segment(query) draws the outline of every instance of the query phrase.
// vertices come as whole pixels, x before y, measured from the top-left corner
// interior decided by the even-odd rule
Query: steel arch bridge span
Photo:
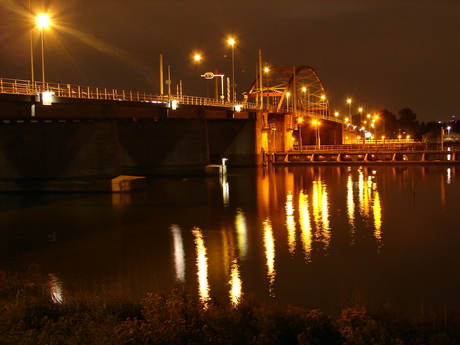
[[[292,113],[298,116],[304,116],[322,118],[333,121],[342,122],[332,116],[328,100],[325,95],[325,90],[319,76],[313,68],[309,66],[292,66],[288,67],[268,67],[259,73],[247,94],[248,102],[252,102],[257,104],[259,108],[271,113]]]

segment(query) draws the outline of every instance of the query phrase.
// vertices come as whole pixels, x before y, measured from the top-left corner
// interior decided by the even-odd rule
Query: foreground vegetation
[[[47,277],[43,277],[37,269],[32,269],[26,274],[22,275],[0,272],[0,344],[192,344],[393,344],[460,344],[460,315],[454,312],[425,320],[410,321],[382,312],[374,314],[362,307],[343,310],[340,315],[331,316],[317,310],[269,305],[246,300],[235,307],[213,301],[204,307],[202,303],[189,296],[180,288],[166,294],[149,294],[140,301],[113,298],[109,300],[100,298],[66,297],[62,302],[52,298],[51,289]]]

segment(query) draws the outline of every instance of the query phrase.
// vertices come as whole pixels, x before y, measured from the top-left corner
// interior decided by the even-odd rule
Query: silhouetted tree
[[[386,138],[393,138],[395,137],[394,133],[397,132],[397,123],[396,116],[386,109],[383,109],[378,112],[379,119],[377,123],[377,131],[380,135],[381,132]]]
[[[404,134],[409,135],[413,138],[421,139],[421,130],[420,123],[417,119],[416,113],[414,113],[410,108],[404,108],[399,111],[398,116],[397,122],[398,126],[398,135],[400,129],[400,134]]]

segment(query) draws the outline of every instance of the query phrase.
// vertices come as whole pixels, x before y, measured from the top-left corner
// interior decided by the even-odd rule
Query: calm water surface
[[[128,194],[86,194],[0,195],[0,269],[23,271],[32,263],[38,264],[63,295],[82,292],[92,295],[130,294],[141,297],[148,291],[168,291],[181,282],[204,302],[213,297],[237,302],[240,297],[253,296],[260,300],[291,304],[333,312],[358,303],[374,308],[384,307],[392,311],[413,314],[460,307],[460,256],[459,204],[460,198],[460,166],[436,165],[418,166],[343,166],[300,166],[229,170],[227,177],[162,178],[152,179],[147,190]]]

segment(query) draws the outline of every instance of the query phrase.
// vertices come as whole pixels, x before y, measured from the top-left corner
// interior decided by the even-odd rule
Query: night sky
[[[229,37],[235,37],[235,76],[238,94],[248,90],[255,78],[259,48],[262,52],[263,61],[271,66],[307,65],[314,68],[323,82],[332,110],[348,114],[347,97],[353,98],[353,108],[363,107],[365,112],[373,112],[385,108],[396,115],[401,108],[412,108],[420,121],[446,121],[459,118],[460,64],[460,0],[283,0],[167,0],[69,0],[51,1],[31,0],[34,14],[46,10],[52,15],[53,27],[45,31],[45,69],[47,81],[139,91],[159,92],[159,55],[163,54],[164,66],[170,65],[173,89],[182,79],[184,95],[207,96],[209,84],[201,75],[214,70],[231,77],[231,47],[226,43]],[[30,48],[28,0],[0,0],[0,77],[30,80]],[[33,32],[36,80],[41,80],[39,31],[35,28]],[[196,63],[191,59],[195,52],[203,53],[203,61]]]

